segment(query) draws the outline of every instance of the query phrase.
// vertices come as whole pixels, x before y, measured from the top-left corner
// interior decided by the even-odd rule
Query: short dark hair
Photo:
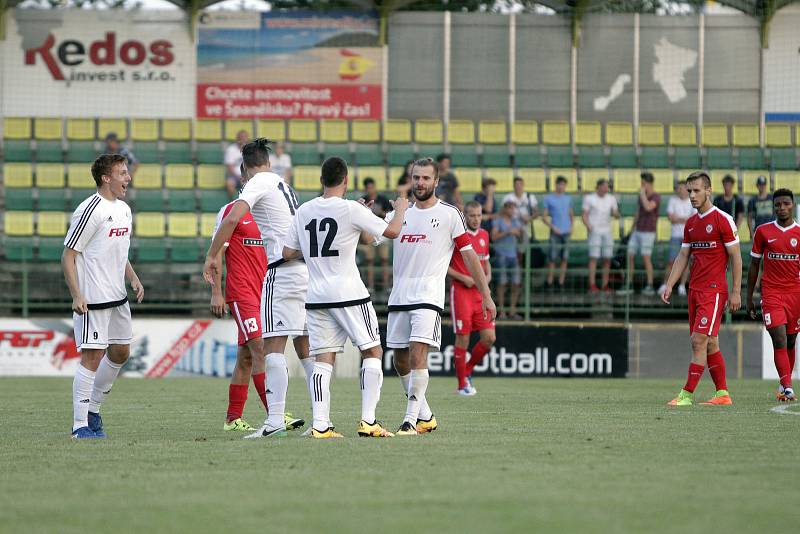
[[[515,176],[513,179],[513,183],[522,182],[524,183],[524,179],[523,178],[519,176]]]
[[[558,175],[556,179],[556,184],[563,183],[567,183],[567,178],[562,175]]]
[[[437,163],[438,163],[445,159],[452,160],[450,154],[446,153],[441,153],[437,155],[435,159]]]
[[[412,176],[414,167],[426,167],[431,166],[434,170],[434,179],[438,179],[439,173],[438,166],[434,163],[436,163],[432,158],[428,157],[424,157],[416,160],[413,162],[412,171]],[[438,162],[439,161],[437,157]]]
[[[375,185],[375,180],[371,177],[366,177],[363,181],[363,186],[366,187],[369,185]]]
[[[727,182],[730,183],[735,183],[736,180],[734,178],[731,174],[727,174],[723,177],[722,182],[723,184]]]
[[[497,185],[497,181],[492,178],[487,178],[482,181],[482,188],[485,188],[491,185]]]
[[[609,183],[608,179],[604,178],[599,178],[596,182],[596,187],[598,187],[604,184],[608,184]]]
[[[778,197],[788,197],[792,199],[792,202],[794,202],[793,193],[790,189],[786,188],[781,188],[776,190],[773,194],[773,200]]]
[[[270,140],[265,138],[258,138],[245,144],[242,148],[243,165],[248,168],[260,167],[269,164],[269,155],[271,151]]]
[[[654,175],[650,172],[645,171],[640,174],[640,178],[651,185],[654,181]]]
[[[478,208],[482,209],[482,205],[478,202],[474,200],[470,201],[468,201],[464,206],[464,211],[466,214],[466,210],[474,208]]]
[[[91,167],[91,172],[98,189],[102,184],[102,175],[111,175],[114,166],[120,163],[127,163],[127,159],[125,156],[118,154],[102,154],[94,161]]]
[[[343,183],[348,173],[347,163],[342,158],[335,156],[331,156],[324,161],[321,168],[321,181],[324,187],[335,187]]]
[[[709,175],[706,171],[694,171],[686,178],[685,183],[688,185],[689,182],[694,181],[699,179],[703,180],[705,188],[711,188],[711,179]]]

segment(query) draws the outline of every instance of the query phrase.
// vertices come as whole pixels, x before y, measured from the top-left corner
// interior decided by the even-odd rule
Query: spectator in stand
[[[132,178],[133,177],[138,167],[139,163],[133,153],[127,148],[121,145],[118,135],[114,132],[109,132],[105,138],[105,145],[103,153],[110,154],[119,154],[127,159],[128,172]]]
[[[715,196],[713,201],[713,205],[733,218],[738,228],[741,222],[745,210],[743,201],[738,195],[734,193],[735,179],[729,173],[723,177],[722,182],[724,194]]]
[[[656,236],[658,214],[661,201],[660,195],[654,191],[654,175],[649,172],[642,172],[641,177],[641,185],[638,200],[638,207],[634,222],[634,230],[630,237],[628,244],[628,272],[632,274],[636,255],[641,255],[646,271],[646,287],[641,291],[643,295],[652,296],[656,294],[653,286],[654,282],[654,271],[651,259]]]
[[[543,205],[543,221],[550,228],[548,272],[546,283],[548,288],[553,288],[555,265],[559,263],[559,272],[558,281],[559,289],[563,290],[565,282],[568,259],[569,255],[568,244],[573,224],[574,216],[571,204],[572,200],[570,195],[566,194],[567,179],[563,176],[557,176],[555,184],[555,192],[546,196]]]
[[[237,133],[236,141],[227,147],[224,154],[224,159],[226,182],[226,188],[229,198],[234,199],[238,193],[241,186],[241,175],[240,166],[242,162],[241,148],[250,141],[248,131],[242,130]]]
[[[359,246],[364,254],[367,265],[367,284],[368,288],[373,296],[376,292],[375,279],[375,270],[374,263],[376,252],[379,256],[383,282],[382,291],[388,291],[391,285],[390,280],[391,269],[389,267],[389,246],[375,246],[371,243],[375,241],[370,234],[362,237],[362,244]],[[379,194],[377,188],[375,179],[368,177],[363,180],[365,195],[361,197],[366,206],[370,208],[374,214],[382,219],[393,209],[391,204],[385,196]]]
[[[585,196],[582,205],[582,220],[588,231],[589,273],[589,289],[591,293],[596,293],[601,290],[606,291],[610,290],[609,286],[610,262],[614,252],[614,240],[612,236],[611,217],[618,218],[620,217],[617,201],[615,197],[609,193],[609,184],[607,179],[599,179],[596,185],[596,192]],[[601,256],[603,260],[602,283],[599,289],[595,282],[597,263]]]
[[[480,204],[482,208],[482,215],[481,228],[491,233],[492,223],[497,217],[497,209],[494,196],[496,189],[496,181],[491,178],[486,178],[482,183],[482,191],[474,195],[474,200]]]
[[[439,174],[439,183],[435,192],[436,196],[442,200],[459,208],[459,210],[463,210],[463,201],[459,189],[459,184],[457,179],[451,168],[451,158],[449,154],[439,154],[436,158]]]
[[[292,183],[292,161],[290,155],[285,152],[285,146],[283,142],[279,141],[274,144],[274,152],[270,153],[269,157],[271,170],[283,178],[285,182],[291,185]]]
[[[692,207],[685,181],[679,181],[675,189],[676,194],[671,197],[668,202],[667,214],[671,224],[669,251],[669,260],[665,270],[664,281],[658,290],[658,294],[662,294],[666,288],[666,281],[668,278],[675,260],[680,252],[684,236],[684,228],[687,220],[697,211]],[[690,273],[690,269],[685,269],[680,279],[680,284],[678,287],[678,295],[685,297],[687,294],[686,283]]]
[[[511,201],[505,201],[499,215],[493,222],[491,236],[491,240],[494,246],[494,253],[497,270],[497,285],[498,309],[503,310],[498,314],[500,319],[510,319],[517,320],[521,319],[516,310],[521,282],[520,264],[517,251],[518,245],[524,234],[522,225],[519,219],[514,216],[516,205]],[[510,294],[510,308],[505,308],[505,294],[510,282],[511,287]]]
[[[767,191],[767,178],[764,176],[757,176],[756,185],[758,192],[757,196],[751,197],[748,203],[747,210],[748,227],[750,231],[750,235],[754,237],[756,228],[761,225],[775,220],[772,194]]]
[[[532,194],[525,193],[524,188],[524,180],[519,176],[514,178],[513,183],[513,192],[507,194],[503,199],[503,205],[508,202],[514,203],[514,216],[520,223],[523,233],[518,246],[519,250],[520,262],[522,262],[527,248],[533,235],[533,221],[537,216],[537,198]]]

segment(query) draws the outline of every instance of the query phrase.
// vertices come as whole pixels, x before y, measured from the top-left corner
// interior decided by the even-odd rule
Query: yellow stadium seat
[[[614,169],[614,179],[613,181],[615,193],[637,193],[641,187],[641,171],[638,169]]]
[[[33,186],[33,174],[32,165],[28,163],[5,163],[3,168],[4,182],[5,186],[8,187],[20,188]]]
[[[67,139],[72,140],[94,140],[96,136],[95,122],[94,119],[76,118],[68,118],[66,121],[66,129]]]
[[[588,238],[588,231],[585,225],[582,221],[580,213],[575,213],[573,222],[572,231],[570,237],[570,241],[586,241]]]
[[[697,144],[696,126],[691,123],[673,123],[669,125],[669,144],[673,146],[693,146]]]
[[[441,120],[435,119],[420,119],[415,122],[414,130],[415,132],[415,142],[423,144],[439,144],[443,143],[443,125]]]
[[[383,136],[385,141],[389,143],[411,143],[411,122],[405,119],[388,119],[384,124],[384,129]]]
[[[194,188],[194,170],[192,164],[167,164],[165,167],[165,184],[168,189],[190,189]]]
[[[224,126],[224,139],[231,141],[235,141],[238,134],[241,130],[247,132],[249,138],[253,138],[253,132],[254,132],[252,119],[236,119],[234,120],[226,120]]]
[[[98,137],[103,140],[108,133],[115,133],[120,139],[124,140],[128,138],[128,124],[126,119],[108,118],[98,119],[97,131]]]
[[[576,144],[581,145],[602,145],[602,128],[600,123],[596,121],[579,121],[576,125],[576,130],[575,134]]]
[[[197,141],[219,141],[223,136],[222,121],[215,119],[200,119],[195,122],[194,131],[194,136]]]
[[[570,126],[568,121],[544,121],[542,127],[542,139],[544,144],[551,145],[566,145],[570,144]]]
[[[566,192],[574,193],[578,191],[578,176],[576,168],[551,168],[549,174],[550,178],[551,190],[555,191],[555,181],[558,176],[564,176],[567,180]]]
[[[550,233],[550,229],[545,223],[540,216],[533,220],[533,235],[537,240],[541,241],[549,239]]]
[[[8,117],[4,119],[4,130],[3,137],[6,139],[15,139],[26,140],[32,137],[31,119],[26,117]]]
[[[538,124],[536,121],[514,121],[511,126],[511,141],[513,144],[526,145],[534,145],[539,143]]]
[[[620,146],[628,146],[633,144],[633,127],[631,123],[627,122],[612,122],[605,123],[605,137],[607,145]]]
[[[743,218],[741,222],[738,226],[738,235],[740,242],[744,243],[748,243],[751,241],[751,237],[748,223],[746,218]]]
[[[760,129],[758,124],[733,124],[733,145],[739,147],[755,147],[760,146]]]
[[[659,217],[657,224],[657,241],[669,241],[671,237],[671,223],[667,217]]]
[[[357,175],[359,183],[359,188],[363,189],[363,180],[368,177],[374,178],[378,190],[384,190],[391,189],[391,187],[387,187],[386,172],[386,168],[382,166],[359,166],[357,169]],[[350,176],[350,181],[352,184],[353,176]]]
[[[787,188],[795,192],[800,191],[800,173],[793,171],[776,171],[775,176],[775,189]]]
[[[160,164],[140,164],[132,180],[132,185],[134,188],[145,189],[162,189],[162,169]]]
[[[345,143],[349,142],[348,124],[347,120],[335,119],[333,120],[324,120],[320,121],[320,140],[327,143]]]
[[[622,221],[623,225],[623,234],[628,235],[632,232],[634,220],[634,216],[630,216],[626,217],[623,217]]]
[[[737,170],[733,169],[715,169],[709,171],[712,183],[712,190],[717,194],[723,190],[722,181],[725,175],[731,175],[737,182],[734,187],[734,191],[738,193],[739,187],[739,182],[740,182]]]
[[[13,236],[29,236],[33,235],[33,212],[25,211],[5,211],[4,230],[6,235]]]
[[[131,119],[131,138],[136,141],[151,142],[159,140],[159,128],[157,119]]]
[[[194,213],[170,213],[168,217],[168,235],[171,237],[196,237],[198,234],[198,226],[197,215]]]
[[[204,165],[202,164],[197,166],[197,187],[200,189],[205,189],[218,190],[225,187],[225,179],[223,166],[217,165]]]
[[[758,176],[765,176],[767,180],[767,190],[770,190],[770,170],[747,170],[742,172],[743,193],[748,195],[757,194],[758,192],[756,182]]]
[[[135,230],[136,237],[165,237],[165,218],[163,213],[158,213],[146,212],[137,214],[134,218]]]
[[[359,143],[379,143],[381,139],[381,130],[380,121],[374,120],[359,119],[351,121],[351,135],[352,141]]]
[[[75,163],[67,165],[67,183],[68,187],[76,189],[86,189],[95,188],[96,184],[91,173],[91,166],[84,163]]]
[[[654,176],[654,188],[657,193],[673,193],[675,188],[674,173],[672,169],[648,169]]]
[[[266,138],[271,140],[282,141],[286,139],[286,126],[284,121],[280,119],[266,119],[262,120],[257,120],[256,128],[258,137]]]
[[[63,136],[63,126],[61,118],[34,118],[34,126],[35,138],[41,140],[61,140]]]
[[[536,168],[521,168],[517,170],[516,175],[520,177],[524,180],[524,188],[526,192],[536,193],[547,192],[547,182],[544,169]]]
[[[161,138],[168,141],[187,141],[191,140],[191,120],[187,119],[163,119],[161,125],[162,133]]]
[[[581,183],[582,181],[581,190],[585,193],[595,192],[597,181],[603,179],[610,181],[610,174],[608,170],[609,169],[601,168],[594,169],[592,168],[581,170]]]
[[[777,123],[767,123],[765,131],[765,144],[769,147],[792,147],[791,130],[791,126],[787,124]]]
[[[216,227],[216,219],[217,215],[213,213],[202,213],[200,216],[200,233],[201,237],[209,238],[213,236],[215,225]]]
[[[481,191],[482,179],[482,172],[480,168],[458,167],[455,171],[459,184],[459,188],[462,193],[472,193]]]
[[[62,237],[66,235],[67,226],[65,212],[43,211],[37,214],[37,234],[41,236],[57,236]]]
[[[316,142],[318,138],[317,135],[317,125],[316,121],[308,119],[290,119],[288,127],[288,137],[290,141],[297,142]]]
[[[320,171],[318,166],[298,166],[293,168],[293,177],[295,189],[309,191],[320,191],[322,187],[320,181]]]
[[[652,122],[639,123],[638,132],[638,144],[644,146],[659,146],[664,145],[664,127],[662,123]]]
[[[507,144],[507,135],[506,124],[504,121],[496,120],[483,120],[479,122],[478,131],[478,141],[483,144]]]
[[[507,168],[490,168],[486,170],[486,177],[493,179],[497,182],[496,191],[501,192],[509,192],[513,190],[513,183],[514,173],[513,169]]]
[[[448,142],[452,144],[475,144],[475,128],[474,123],[470,120],[452,120],[448,124],[447,135]]]
[[[36,183],[37,187],[46,188],[62,188],[65,184],[64,165],[56,163],[41,163],[36,166]]]
[[[701,129],[701,143],[703,146],[714,147],[724,147],[729,146],[728,126],[725,124],[704,124]]]

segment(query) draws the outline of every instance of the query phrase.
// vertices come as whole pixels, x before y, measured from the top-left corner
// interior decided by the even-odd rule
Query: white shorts
[[[310,354],[313,355],[332,352],[337,353],[343,352],[345,343],[348,338],[361,351],[381,345],[377,317],[372,303],[368,301],[364,303],[345,307],[317,309],[308,309],[307,314]]]
[[[656,234],[655,232],[642,232],[637,230],[632,233],[628,243],[628,256],[635,256],[639,254],[643,256],[651,256],[655,242]]]
[[[292,262],[268,270],[265,278],[261,301],[262,334],[263,338],[282,336],[303,336],[307,335],[305,302],[308,284],[308,272],[306,266],[301,262]]]
[[[614,251],[614,241],[610,232],[591,232],[588,237],[588,242],[589,258],[612,258]]]
[[[73,312],[74,331],[76,346],[79,351],[83,349],[105,349],[110,345],[118,344],[123,345],[131,345],[132,337],[132,327],[131,314],[128,302],[111,308],[93,310],[88,310],[86,314],[80,315]]]
[[[420,308],[406,311],[390,311],[388,315],[387,334],[386,346],[390,348],[408,348],[411,342],[424,343],[438,349],[441,343],[441,316],[439,311],[427,308]]]

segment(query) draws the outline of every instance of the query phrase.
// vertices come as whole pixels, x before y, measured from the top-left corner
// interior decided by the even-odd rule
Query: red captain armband
[[[454,242],[459,251],[464,250],[468,248],[472,248],[471,242],[469,238],[467,233],[464,233],[454,238]]]

